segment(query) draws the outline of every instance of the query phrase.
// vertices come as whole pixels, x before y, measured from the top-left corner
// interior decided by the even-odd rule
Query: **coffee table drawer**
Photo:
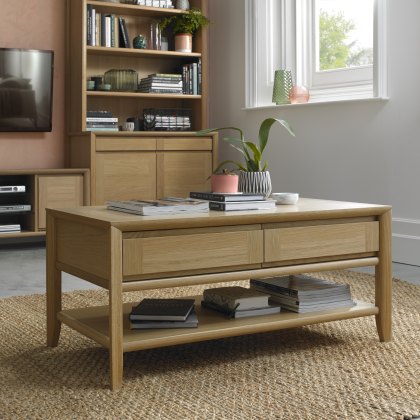
[[[123,275],[127,276],[158,273],[187,271],[191,270],[254,264],[263,262],[263,234],[261,230],[233,231],[225,232],[189,234],[127,239],[123,239]]]
[[[265,230],[264,238],[265,254],[265,262],[285,261],[290,260],[363,253],[378,251],[379,247],[379,223],[375,221],[370,222],[309,226],[277,228]]]

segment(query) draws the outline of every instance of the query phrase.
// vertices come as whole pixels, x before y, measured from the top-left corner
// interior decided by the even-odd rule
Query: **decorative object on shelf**
[[[288,205],[292,205],[296,204],[299,198],[299,194],[297,193],[285,192],[281,192],[279,193],[273,193],[272,192],[271,197],[276,200],[276,204]]]
[[[175,36],[175,51],[188,53],[192,51],[192,36],[201,28],[206,26],[211,22],[202,13],[200,9],[189,9],[188,13],[168,17],[161,20],[159,24],[162,31],[171,25],[172,32]]]
[[[134,131],[135,127],[135,123],[130,121],[128,121],[124,123],[123,128],[124,131]]]
[[[133,40],[133,48],[138,49],[146,49],[147,45],[147,41],[145,36],[141,34],[138,34]]]
[[[99,85],[99,89],[97,90],[104,91],[111,91],[111,84],[107,83],[102,83],[104,84]]]
[[[168,51],[169,49],[169,47],[168,38],[164,36],[162,36],[161,39],[161,50],[164,51]]]
[[[103,83],[103,76],[92,76],[91,75],[90,80],[94,82],[94,90],[99,90],[99,86]]]
[[[274,102],[278,105],[290,103],[289,94],[293,86],[292,80],[292,76],[291,71],[287,70],[276,70],[275,73],[274,84],[273,89],[272,102]]]
[[[289,94],[290,103],[292,104],[303,103],[307,103],[309,100],[310,95],[308,89],[304,86],[293,86]]]
[[[111,69],[106,72],[104,76],[104,83],[110,84],[113,91],[133,91],[137,90],[138,80],[138,75],[136,71],[128,69],[126,70],[115,69]]]
[[[238,193],[238,186],[239,176],[226,169],[223,169],[222,173],[216,174],[212,174],[210,178],[211,180],[211,189],[213,193]]]
[[[189,10],[190,8],[189,0],[177,0],[176,4],[176,8],[178,9],[185,10]]]
[[[161,28],[159,22],[155,21],[153,21],[150,25],[150,33],[148,45],[148,48],[154,50],[160,50],[161,48]]]
[[[267,160],[263,164],[262,157],[263,153],[268,141],[269,133],[272,125],[277,122],[287,130],[291,136],[295,136],[293,131],[289,124],[284,120],[272,118],[267,118],[260,124],[258,139],[258,144],[245,139],[242,129],[234,127],[211,128],[199,131],[196,134],[200,136],[206,135],[212,132],[229,129],[238,131],[241,137],[237,138],[226,137],[222,139],[226,141],[243,155],[245,163],[231,160],[226,160],[220,163],[213,173],[217,173],[221,168],[227,164],[232,164],[241,171],[239,179],[239,191],[249,193],[262,193],[267,198],[271,192],[271,179],[267,169]],[[247,175],[247,173],[254,173],[254,175]]]
[[[91,80],[88,80],[87,83],[87,90],[95,90],[95,81]]]

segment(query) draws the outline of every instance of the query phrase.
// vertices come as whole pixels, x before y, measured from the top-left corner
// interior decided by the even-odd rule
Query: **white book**
[[[111,16],[107,15],[106,17],[105,15],[105,47],[111,47]]]

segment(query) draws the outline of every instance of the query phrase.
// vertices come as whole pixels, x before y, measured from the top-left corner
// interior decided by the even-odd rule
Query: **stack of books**
[[[86,131],[119,131],[118,124],[118,118],[114,117],[110,111],[87,111],[86,122]]]
[[[284,309],[300,313],[347,307],[353,307],[355,303],[352,298],[349,285],[345,284],[341,284],[304,275],[292,275],[278,277],[259,279],[251,279],[250,284],[251,289],[270,294],[270,301],[277,303]]]
[[[130,329],[177,328],[193,328],[198,326],[198,321],[197,316],[194,310],[194,299],[167,299],[145,298],[136,307],[135,305],[129,315],[130,325]]]
[[[210,210],[208,201],[174,197],[166,197],[158,200],[140,200],[118,201],[107,201],[107,208],[111,210],[120,211],[145,216],[172,214],[207,213]]]
[[[239,192],[237,193],[222,193],[200,192],[190,192],[190,197],[203,200],[208,200],[210,210],[225,211],[250,210],[259,210],[274,209],[276,206],[276,201],[272,199],[265,199],[264,195],[258,194],[251,194]]]
[[[136,4],[142,6],[154,7],[167,8],[174,8],[172,1],[173,0],[132,0],[132,4]]]
[[[198,59],[198,62],[182,65],[183,94],[196,95],[201,95],[202,91],[202,80],[201,59]]]
[[[203,299],[201,303],[203,307],[215,310],[225,314],[232,318],[238,318],[279,313],[281,308],[277,303],[273,305],[269,304],[269,294],[260,292],[255,290],[239,286],[233,286],[229,287],[221,287],[206,289],[203,293]]]
[[[175,94],[183,94],[183,84],[182,75],[180,74],[154,73],[156,74],[151,74],[147,77],[141,79],[138,88],[139,92],[144,93],[152,93]]]

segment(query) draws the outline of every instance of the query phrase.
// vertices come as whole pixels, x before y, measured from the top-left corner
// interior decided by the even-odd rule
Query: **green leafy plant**
[[[262,155],[268,142],[269,134],[272,125],[277,122],[287,130],[290,135],[295,136],[294,132],[288,123],[284,120],[273,118],[266,118],[261,124],[259,131],[258,140],[257,144],[250,140],[245,140],[243,132],[241,129],[234,127],[211,128],[198,131],[196,134],[200,136],[206,135],[212,132],[224,130],[234,130],[238,132],[240,137],[237,138],[226,137],[222,139],[230,144],[230,145],[241,153],[244,159],[244,163],[232,160],[226,160],[220,163],[213,173],[217,173],[223,167],[228,164],[235,165],[236,169],[246,172],[262,172],[267,170],[267,161],[263,161]]]
[[[183,33],[193,34],[199,29],[206,26],[210,23],[209,19],[205,17],[202,13],[200,9],[193,8],[188,11],[188,13],[180,14],[165,18],[158,23],[162,31],[163,30],[172,24],[172,32],[175,34],[185,34]]]

